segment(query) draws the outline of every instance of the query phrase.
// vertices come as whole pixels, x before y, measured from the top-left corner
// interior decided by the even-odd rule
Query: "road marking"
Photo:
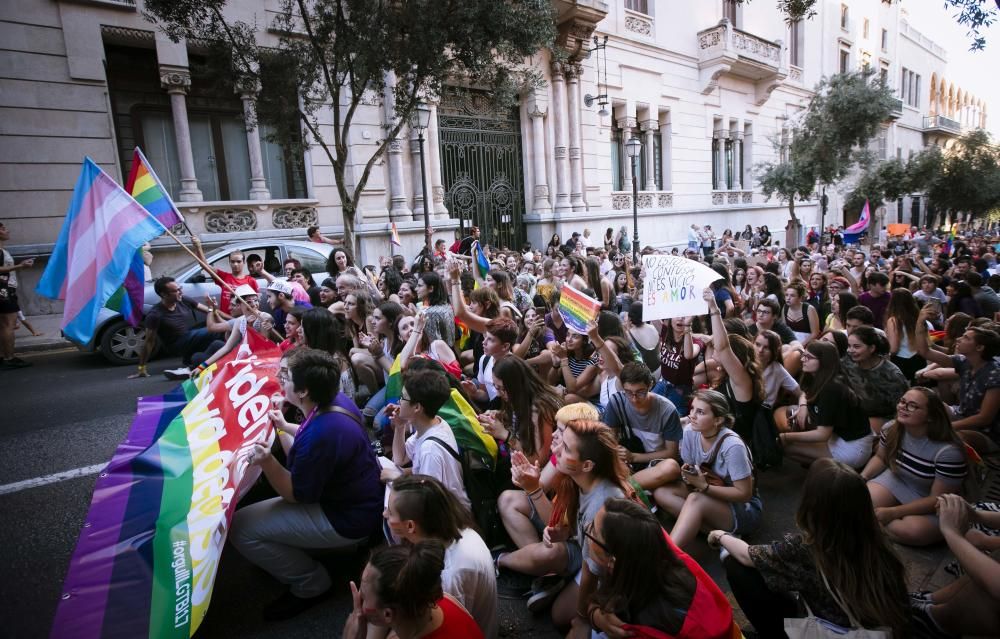
[[[78,468],[70,470],[3,485],[0,485],[0,496],[19,492],[25,490],[95,474],[102,470],[107,464],[103,463],[90,466]]]

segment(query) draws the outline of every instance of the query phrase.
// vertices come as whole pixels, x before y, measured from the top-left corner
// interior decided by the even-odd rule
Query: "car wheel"
[[[118,320],[106,329],[101,338],[99,352],[111,363],[117,365],[126,365],[138,363],[140,353],[144,346],[145,328],[132,326],[124,320]]]

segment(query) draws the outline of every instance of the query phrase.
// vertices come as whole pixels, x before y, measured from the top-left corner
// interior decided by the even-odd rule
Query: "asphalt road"
[[[0,372],[0,494],[3,486],[66,471],[106,463],[129,429],[138,396],[161,394],[176,384],[162,378],[162,371],[175,365],[167,360],[150,364],[151,378],[138,380],[125,379],[133,369],[109,366],[102,358],[70,350],[29,355],[33,368]],[[30,638],[47,636],[61,595],[61,585],[88,507],[96,476],[94,469],[91,474],[0,495],[0,602],[0,637]],[[226,547],[208,614],[197,637],[272,637],[303,636],[338,637],[351,603],[346,581],[356,577],[361,557],[333,556],[325,559],[335,574],[336,595],[298,618],[281,623],[263,624],[259,610],[281,592],[281,586]],[[763,527],[752,540],[769,540],[792,528],[798,489],[806,473],[797,464],[786,464],[782,469],[761,474],[761,492],[766,503]],[[532,616],[521,601],[501,600],[501,634],[505,637],[558,637],[545,616]],[[716,554],[701,542],[692,553],[724,587],[725,583]]]

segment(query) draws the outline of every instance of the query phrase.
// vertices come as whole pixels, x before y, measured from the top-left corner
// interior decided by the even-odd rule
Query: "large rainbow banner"
[[[137,414],[129,432],[96,482],[91,505],[72,557],[51,634],[55,638],[188,638],[195,634],[208,609],[218,566],[236,504],[261,474],[257,466],[249,466],[246,457],[256,441],[273,442],[274,434],[268,416],[272,395],[279,391],[276,375],[281,351],[272,343],[248,329],[246,342],[204,372],[196,381],[187,381],[166,395],[138,398]]]

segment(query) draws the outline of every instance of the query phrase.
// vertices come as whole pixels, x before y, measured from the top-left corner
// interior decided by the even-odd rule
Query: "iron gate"
[[[449,89],[442,95],[438,120],[445,205],[452,216],[460,219],[463,230],[475,225],[480,228],[482,241],[492,246],[520,249],[527,236],[522,221],[524,202],[520,123],[517,108],[499,112],[487,93],[469,90]]]

